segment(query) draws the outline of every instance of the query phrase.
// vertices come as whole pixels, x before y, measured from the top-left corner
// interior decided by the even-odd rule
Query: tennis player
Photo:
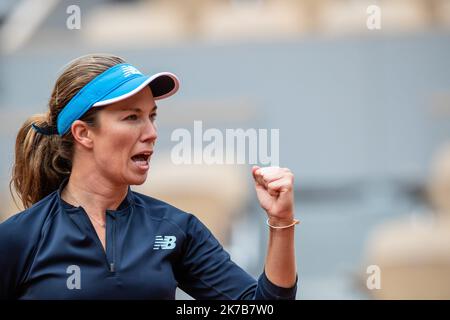
[[[196,299],[295,299],[297,280],[294,251],[294,230],[298,220],[294,219],[293,174],[286,168],[253,166],[252,172],[258,199],[267,216],[269,239],[266,260],[259,279],[255,279],[233,262],[228,254],[204,224],[193,215],[152,197],[131,191],[130,185],[142,185],[146,180],[157,137],[155,122],[157,111],[156,101],[173,95],[179,89],[179,80],[173,73],[165,72],[147,76],[117,56],[96,54],[81,57],[70,63],[56,81],[46,114],[32,116],[21,127],[17,136],[11,187],[17,194],[26,209],[0,224],[0,298],[7,299],[174,299],[176,287],[180,288]],[[210,187],[220,189],[220,181]]]

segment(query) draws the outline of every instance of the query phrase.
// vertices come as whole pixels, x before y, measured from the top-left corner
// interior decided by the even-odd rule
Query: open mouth
[[[150,158],[153,152],[149,151],[147,151],[145,152],[139,153],[131,157],[131,159],[136,165],[138,167],[145,170],[146,169],[148,169],[149,165]]]

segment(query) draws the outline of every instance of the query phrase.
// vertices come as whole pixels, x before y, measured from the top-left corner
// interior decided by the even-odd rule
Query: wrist
[[[295,219],[293,214],[289,216],[281,218],[280,217],[268,216],[268,221],[270,224],[271,225],[277,227],[281,227],[292,224],[293,223]]]
[[[278,215],[273,215],[269,213],[267,213],[267,219],[268,217],[270,221],[275,223],[276,222],[281,222],[279,223],[288,222],[292,222],[293,219],[294,221],[295,215],[293,212],[291,212],[287,214],[283,214],[281,217]]]

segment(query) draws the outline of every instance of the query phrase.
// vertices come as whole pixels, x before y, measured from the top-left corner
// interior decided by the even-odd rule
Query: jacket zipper
[[[110,242],[112,246],[112,259],[110,260],[109,267],[110,272],[113,273],[115,272],[115,249],[116,245],[115,242],[116,234],[115,236],[116,230],[116,226],[115,219],[111,219],[112,223],[112,238]]]
[[[114,274],[116,270],[115,263],[115,232],[116,234],[115,217],[110,216],[108,219],[108,213],[106,212],[105,240],[105,248],[104,248],[100,239],[96,231],[94,226],[84,208],[80,208],[83,210],[93,238],[103,255],[104,260],[106,265],[106,269],[107,269],[109,273]],[[112,228],[111,237],[108,237],[108,227]],[[111,259],[109,259],[108,251],[111,250]],[[110,250],[110,244],[112,247]]]
[[[111,238],[113,238],[113,239],[109,239],[108,232],[108,227],[111,228],[115,228],[114,219],[113,217],[108,218],[108,213],[106,213],[105,237],[105,248],[103,248],[103,246],[99,237],[94,227],[87,214],[86,213],[86,217],[89,221],[93,235],[103,255],[106,265],[107,269],[109,273],[114,273],[115,269],[114,260],[109,259],[108,254],[109,248],[114,242],[114,234],[116,232],[111,232]]]

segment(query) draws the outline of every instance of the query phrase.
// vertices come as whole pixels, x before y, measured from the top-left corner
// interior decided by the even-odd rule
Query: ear
[[[89,127],[86,122],[79,120],[77,120],[72,123],[71,127],[71,131],[73,136],[75,140],[85,147],[89,149],[93,147],[92,132],[92,128]]]

